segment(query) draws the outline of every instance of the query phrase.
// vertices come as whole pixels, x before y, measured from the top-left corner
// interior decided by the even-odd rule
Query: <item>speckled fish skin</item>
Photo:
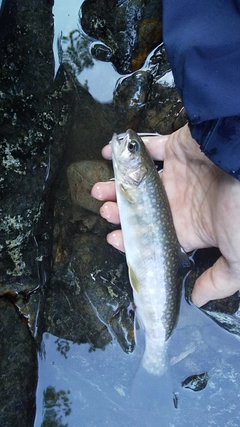
[[[167,341],[173,331],[178,317],[181,291],[181,279],[179,275],[179,257],[181,250],[176,234],[169,204],[165,190],[154,164],[141,138],[133,130],[128,130],[121,141],[114,133],[111,143],[113,164],[117,195],[117,199],[120,217],[130,281],[133,289],[133,294],[137,317],[140,325],[145,331],[145,350],[142,362],[145,369],[151,374],[162,375],[166,368]]]

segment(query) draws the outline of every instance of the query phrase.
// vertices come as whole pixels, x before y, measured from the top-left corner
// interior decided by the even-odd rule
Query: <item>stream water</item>
[[[132,354],[125,354],[115,339],[104,350],[98,349],[92,352],[88,344],[78,344],[63,340],[49,334],[43,334],[42,351],[39,355],[39,379],[37,393],[37,412],[35,427],[51,426],[88,427],[98,427],[109,426],[114,427],[133,426],[150,427],[159,425],[164,427],[193,426],[238,426],[240,421],[239,404],[240,389],[239,384],[240,379],[239,356],[239,339],[223,330],[197,309],[182,301],[179,324],[170,340],[169,355],[172,365],[169,369],[170,384],[166,384],[166,378],[148,375],[140,368],[144,346],[144,337],[137,335],[137,346]],[[182,387],[181,382],[191,375],[199,374],[208,372],[209,378],[206,388],[197,392]],[[178,407],[174,408],[173,397],[178,400]],[[166,396],[170,386],[174,394]]]
[[[88,344],[74,342],[45,332],[42,337],[38,358],[39,365],[37,395],[37,409],[34,427],[131,427],[162,427],[225,426],[238,427],[240,423],[239,403],[240,387],[239,338],[228,333],[195,307],[186,303],[183,299],[177,328],[174,332],[169,344],[169,369],[167,377],[157,377],[146,374],[141,367],[141,360],[144,349],[144,335],[137,330],[137,345],[132,353],[124,352],[107,324],[106,328],[112,337],[112,341],[101,348],[94,348]],[[76,0],[69,2],[55,0],[53,9],[54,19],[54,39],[53,46],[55,62],[55,75],[61,62],[70,63],[79,82],[86,87],[94,98],[101,103],[111,103],[117,80],[124,77],[116,72],[111,62],[103,62],[93,59],[90,53],[91,39],[82,33],[79,23],[79,11],[82,1]],[[184,388],[181,384],[188,376],[207,373],[209,377],[206,387],[199,391]],[[164,85],[172,85],[172,75],[169,71],[164,78]],[[80,49],[83,54],[80,59],[75,55]]]
[[[69,3],[56,0],[54,3],[53,11],[54,17],[54,32],[55,36],[53,45],[55,62],[55,73],[56,73],[60,64],[59,53],[59,46],[61,52],[60,57],[73,65],[75,69],[78,80],[83,85],[87,83],[89,91],[94,98],[101,102],[111,102],[116,82],[122,75],[118,74],[111,63],[99,61],[91,57],[91,60],[89,66],[83,66],[80,72],[77,70],[70,54],[70,50],[79,43],[83,44],[86,55],[90,55],[90,46],[93,41],[90,37],[86,36],[81,29],[79,22],[79,12],[83,0],[78,1],[74,0]]]

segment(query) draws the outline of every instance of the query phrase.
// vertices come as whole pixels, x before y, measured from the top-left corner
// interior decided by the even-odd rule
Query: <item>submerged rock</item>
[[[64,246],[64,259],[55,261],[53,277],[48,288],[45,309],[45,331],[64,339],[79,343],[89,343],[92,348],[104,348],[115,337],[126,353],[132,351],[134,345],[133,340],[133,318],[129,312],[129,306],[131,301],[129,297],[130,292],[124,258],[120,264],[118,255],[106,244],[104,236],[83,235],[77,234],[71,238],[71,246],[67,246],[67,242],[63,242]],[[125,275],[125,283],[123,278]]]
[[[34,399],[37,380],[36,351],[27,323],[33,335],[39,339],[44,330],[55,335],[60,352],[66,356],[68,349],[68,339],[78,343],[89,343],[92,349],[103,348],[116,339],[125,353],[131,352],[134,348],[132,298],[125,258],[105,242],[106,233],[113,228],[96,214],[98,206],[91,207],[93,200],[89,196],[90,188],[95,181],[108,179],[111,174],[102,176],[102,163],[98,163],[101,172],[93,177],[97,170],[95,160],[91,164],[84,160],[101,158],[101,149],[110,139],[113,132],[121,132],[132,126],[138,131],[170,132],[181,126],[186,118],[175,89],[171,84],[171,74],[162,44],[147,57],[151,49],[161,41],[161,8],[157,2],[123,1],[84,1],[82,11],[82,22],[85,30],[105,44],[94,42],[92,53],[101,60],[112,60],[120,72],[136,71],[131,75],[118,81],[112,104],[103,105],[93,99],[86,88],[79,84],[71,66],[62,64],[53,83],[52,26],[52,1],[43,0],[39,2],[17,0],[13,2],[4,1],[4,24],[1,28],[0,86],[2,103],[0,108],[1,138],[0,148],[2,161],[0,168],[1,221],[0,226],[0,289],[1,377],[3,381],[0,393],[0,425],[32,426],[34,421],[35,403]],[[226,329],[239,335],[239,293],[229,300],[209,303],[201,309]],[[195,256],[196,266],[185,281],[189,295],[198,274],[214,261],[208,257],[208,250],[204,250],[202,262]],[[80,49],[87,53],[77,69],[80,73],[85,66],[92,66],[88,45],[80,44]],[[45,396],[50,408],[52,396],[56,400],[63,398],[61,393],[53,395],[50,388]],[[194,347],[186,350],[187,354],[194,352]],[[193,327],[192,334],[196,339],[196,331]],[[86,194],[81,186],[85,182]],[[154,40],[146,35],[154,34]],[[113,17],[116,13],[116,26]]]
[[[61,340],[69,340],[79,343],[89,343],[92,348],[103,348],[115,338],[126,353],[132,351],[134,346],[133,327],[133,314],[130,308],[131,304],[131,287],[128,280],[127,268],[124,257],[107,244],[105,236],[111,226],[97,214],[91,213],[72,203],[67,186],[67,176],[63,177],[55,194],[55,208],[54,243],[52,277],[46,291],[46,300],[44,310],[44,315],[40,322],[41,333],[48,332],[56,336]],[[94,169],[88,169],[87,175],[90,180],[95,181]],[[81,199],[81,190],[77,197]],[[100,170],[102,165],[100,161]]]
[[[91,196],[91,190],[94,184],[101,181],[109,181],[113,176],[113,171],[112,167],[109,162],[105,161],[93,161],[82,161],[73,163],[68,167],[67,172],[69,186],[70,190],[71,198],[73,203],[93,212],[98,213],[101,206],[104,203],[95,199]]]
[[[38,371],[36,346],[27,326],[27,322],[18,315],[17,311],[11,302],[3,298],[0,301],[0,353],[1,357],[0,370],[1,387],[0,392],[0,425],[12,427],[33,427],[36,408],[36,398],[35,396],[38,378]]]

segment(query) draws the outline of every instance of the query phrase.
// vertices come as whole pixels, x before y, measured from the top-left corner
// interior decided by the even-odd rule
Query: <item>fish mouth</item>
[[[119,146],[122,139],[123,139],[125,134],[122,133],[121,135],[123,135],[120,139],[119,136],[117,133],[114,133],[110,142],[108,143],[110,144],[117,143]]]
[[[124,147],[123,140],[121,139],[119,139],[118,135],[115,133],[114,133],[110,142],[109,143],[111,147],[112,157],[113,165],[116,169],[117,167],[117,159],[121,154]]]
[[[136,132],[139,137],[157,136],[161,135],[157,132]],[[129,131],[117,134],[117,138],[120,140],[124,139],[124,138],[128,132]],[[115,133],[114,135],[116,135]]]

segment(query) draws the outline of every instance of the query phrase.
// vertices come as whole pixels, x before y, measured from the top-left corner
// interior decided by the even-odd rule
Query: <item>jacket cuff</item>
[[[223,170],[237,179],[240,180],[240,116],[220,118],[215,120],[207,121],[197,124],[189,123],[189,127],[193,138],[198,142],[203,153],[214,163]]]

